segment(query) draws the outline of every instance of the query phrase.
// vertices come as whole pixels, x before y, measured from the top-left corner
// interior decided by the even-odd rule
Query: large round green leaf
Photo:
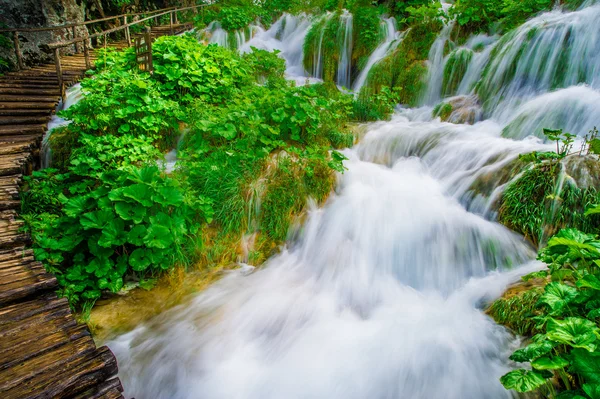
[[[122,194],[125,198],[129,198],[141,204],[146,207],[150,207],[153,205],[152,196],[152,192],[151,188],[147,185],[142,183],[138,183],[124,188],[123,187]]]
[[[90,212],[83,214],[80,219],[80,223],[82,227],[86,230],[94,228],[97,229],[102,229],[109,222],[114,219],[114,215],[112,210],[97,210],[99,211]]]
[[[155,248],[165,249],[173,244],[173,239],[172,234],[168,228],[164,226],[154,224],[149,227],[146,235],[144,238],[144,242],[148,247]]]
[[[511,360],[518,362],[529,362],[542,356],[550,352],[554,348],[555,344],[548,340],[544,340],[540,342],[536,342],[532,343],[526,347],[515,351],[510,357]]]
[[[571,362],[570,372],[578,374],[584,378],[587,383],[600,384],[600,353],[596,352],[590,352],[584,349],[576,349],[571,352],[570,360]]]
[[[138,204],[133,204],[125,202],[116,202],[115,205],[115,210],[118,215],[124,220],[128,221],[132,221],[137,224],[142,222],[146,213],[146,208]]]
[[[150,252],[141,248],[139,248],[132,252],[129,258],[129,263],[135,271],[141,271],[146,270],[150,266],[151,262],[150,256]]]
[[[583,388],[584,392],[592,399],[600,399],[600,384],[584,384],[582,388]]]
[[[127,236],[127,242],[137,246],[143,246],[144,244],[144,238],[147,234],[147,230],[145,226],[143,225],[135,225],[130,231]]]
[[[500,378],[501,382],[506,389],[511,389],[520,392],[529,392],[534,390],[546,383],[546,379],[540,372],[518,369],[510,372]]]
[[[539,302],[547,305],[551,310],[551,314],[558,314],[576,298],[578,294],[577,289],[568,285],[556,282],[552,282],[546,285],[544,294],[540,297]]]
[[[534,369],[541,370],[550,370],[561,369],[569,365],[569,362],[565,359],[559,356],[549,357],[550,356],[545,356],[534,360],[530,363]]]
[[[575,347],[586,349],[593,352],[597,347],[596,341],[599,330],[595,323],[586,319],[575,317],[570,317],[563,320],[549,319],[547,323],[547,336],[550,340]]]
[[[577,281],[577,286],[581,288],[583,287],[588,288],[590,288],[596,290],[600,290],[600,279],[597,275],[593,275],[589,274],[582,278]]]
[[[107,248],[117,246],[123,245],[127,240],[127,235],[124,229],[124,221],[118,218],[115,218],[109,223],[105,226],[99,239],[98,242],[99,245]]]

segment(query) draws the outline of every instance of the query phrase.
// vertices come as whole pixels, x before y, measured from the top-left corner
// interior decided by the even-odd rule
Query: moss
[[[355,73],[363,69],[367,62],[370,55],[378,45],[382,39],[381,21],[378,14],[378,9],[371,7],[358,7],[354,13],[353,26],[353,41],[354,45],[353,49],[352,58],[353,69]]]
[[[453,111],[453,106],[449,103],[442,102],[434,107],[433,112],[433,117],[439,117],[443,121],[448,121],[449,118]]]
[[[340,34],[340,12],[337,12],[329,18],[324,18],[319,22],[313,25],[305,38],[303,62],[304,68],[308,71],[314,72],[316,67],[314,63],[318,57],[319,43],[322,34],[321,54],[321,58],[323,65],[323,80],[327,82],[335,82],[339,60]]]
[[[48,144],[52,154],[52,167],[58,169],[63,172],[66,172],[68,167],[70,164],[70,157],[73,150],[79,147],[78,141],[79,135],[70,130],[68,126],[67,126],[54,129],[48,139]]]
[[[430,49],[442,25],[421,24],[412,27],[395,50],[372,68],[369,74],[364,90],[371,90],[376,93],[380,91],[382,87],[396,88],[400,89],[399,99],[401,103],[411,106],[417,106],[426,86],[425,80],[427,72],[426,60]]]
[[[320,203],[324,202],[335,185],[335,174],[327,164],[326,160],[320,157],[310,158],[305,164],[286,154],[279,154],[276,165],[267,178],[266,188],[262,202],[262,210],[260,220],[260,231],[277,243],[283,242],[287,237],[290,226],[305,211],[309,198],[313,198]]]
[[[542,287],[533,287],[529,288],[521,287],[516,293],[509,290],[507,294],[493,303],[490,307],[487,312],[496,322],[505,326],[522,336],[533,336],[535,332],[536,321],[532,318],[540,313],[536,308],[537,303],[544,291]]]
[[[450,96],[456,94],[457,90],[465,75],[472,59],[473,55],[473,51],[466,48],[459,48],[450,53],[448,60],[444,68],[444,73],[442,93],[444,97]]]

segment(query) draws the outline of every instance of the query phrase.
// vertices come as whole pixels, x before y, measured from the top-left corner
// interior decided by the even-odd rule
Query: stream
[[[521,276],[544,266],[534,260],[537,252],[523,238],[495,221],[494,201],[508,181],[506,172],[521,153],[553,150],[536,132],[555,124],[581,136],[600,121],[600,82],[598,4],[574,12],[552,11],[531,19],[508,38],[475,37],[463,46],[470,51],[476,41],[479,45],[456,92],[448,96],[475,95],[474,84],[480,80],[486,89],[497,94],[479,110],[480,120],[473,125],[447,123],[431,116],[434,104],[441,99],[443,68],[449,57],[442,52],[450,30],[444,29],[430,51],[429,88],[420,108],[398,108],[390,121],[369,124],[366,134],[355,147],[345,150],[347,172],[339,175],[337,189],[322,209],[313,208],[300,232],[282,251],[253,273],[231,273],[188,301],[108,343],[117,357],[126,397],[144,398],[269,399],[319,398],[360,399],[488,399],[513,398],[515,394],[504,389],[498,379],[512,367],[506,358],[521,342],[484,313],[485,307]],[[285,28],[258,29],[254,37],[239,47],[241,51],[251,46],[282,50],[291,80],[310,79],[301,67],[302,41],[310,25],[306,17],[286,16]],[[377,52],[383,57],[392,40],[400,36],[389,33]],[[502,70],[512,64],[517,72],[512,77]],[[561,57],[550,51],[550,46],[561,47]],[[341,83],[352,86],[344,69]],[[492,57],[494,46],[503,59]],[[535,52],[546,61],[537,63]],[[472,189],[485,179],[479,190]]]

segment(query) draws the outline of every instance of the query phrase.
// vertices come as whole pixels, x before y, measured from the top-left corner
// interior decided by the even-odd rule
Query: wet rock
[[[482,119],[482,109],[477,96],[471,95],[467,96],[458,96],[450,98],[439,104],[433,109],[433,117],[440,117],[442,121],[458,124],[474,124]]]
[[[594,155],[589,155],[585,156],[568,156],[561,161],[564,167],[565,173],[571,178],[580,189],[584,189],[593,188],[600,189],[600,159]]]

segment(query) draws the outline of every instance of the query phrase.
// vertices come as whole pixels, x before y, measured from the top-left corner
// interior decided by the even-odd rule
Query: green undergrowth
[[[37,257],[58,278],[61,294],[67,297],[73,306],[89,310],[101,295],[118,292],[126,285],[136,284],[149,288],[158,275],[178,267],[220,268],[242,260],[259,264],[272,254],[286,238],[291,227],[302,215],[311,199],[322,204],[333,189],[336,172],[343,172],[343,156],[333,149],[351,146],[354,138],[347,125],[353,115],[353,98],[331,85],[298,87],[284,79],[285,63],[277,54],[257,49],[243,55],[215,45],[205,46],[186,35],[158,38],[153,46],[154,74],[133,69],[133,50],[119,52],[109,49],[101,53],[97,71],[81,83],[84,98],[60,115],[71,123],[50,135],[50,145],[54,155],[53,168],[40,171],[27,179],[23,197],[22,213]],[[170,175],[159,160],[180,141],[178,168]],[[240,245],[242,236],[253,236],[252,245],[244,249]]]
[[[567,228],[558,232],[539,253],[538,259],[546,264],[546,268],[523,277],[524,281],[538,280],[542,282],[514,296],[498,300],[492,306],[490,312],[499,322],[511,327],[515,331],[528,337],[527,346],[517,350],[509,357],[519,367],[505,374],[500,380],[506,388],[520,392],[534,392],[540,398],[563,398],[596,399],[600,390],[600,244],[598,229],[589,235],[573,228]],[[592,217],[600,214],[600,204],[587,208],[586,215]]]
[[[533,287],[511,295],[506,295],[493,303],[490,307],[487,312],[496,322],[509,328],[517,334],[523,336],[531,336],[535,334],[536,322],[534,318],[540,314],[537,304],[544,291],[541,287]]]
[[[535,152],[523,155],[519,158],[530,165],[505,191],[500,210],[500,221],[530,238],[541,247],[537,258],[547,267],[523,277],[523,283],[492,304],[488,312],[495,320],[527,338],[527,346],[514,352],[510,357],[517,368],[499,379],[505,388],[519,392],[535,392],[536,397],[594,399],[600,397],[600,273],[600,194],[597,190],[598,148],[597,129],[592,130],[579,151],[572,152],[574,136],[559,130],[543,129],[547,139],[556,142],[556,152]]]

